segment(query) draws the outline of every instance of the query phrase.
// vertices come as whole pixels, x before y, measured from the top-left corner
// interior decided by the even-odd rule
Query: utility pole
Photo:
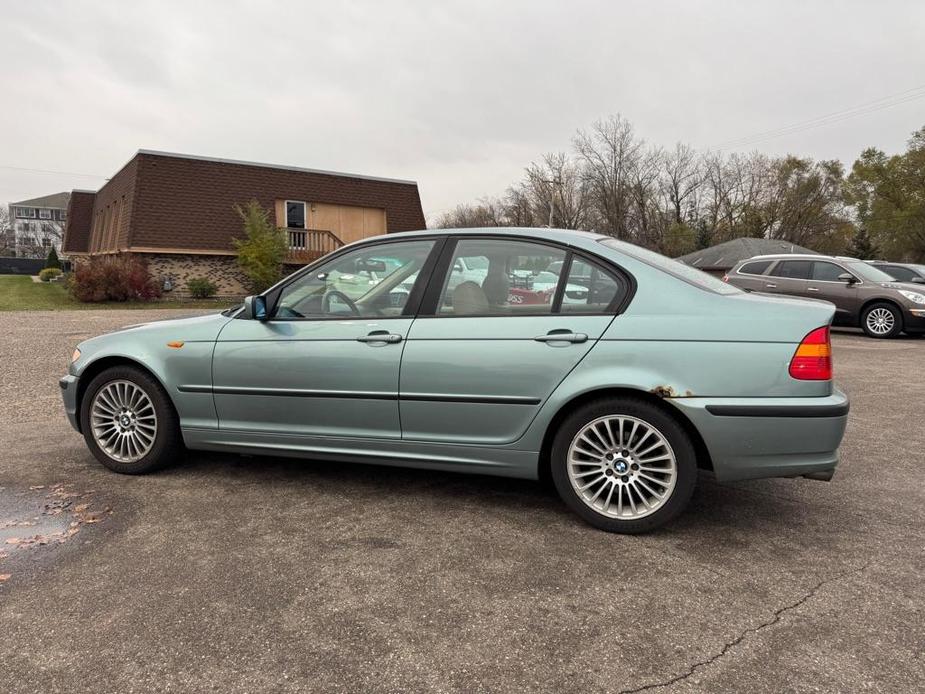
[[[550,200],[549,202],[550,206],[548,228],[552,229],[554,224],[555,200],[555,194],[558,189],[561,198],[561,191],[562,181],[560,177],[556,179],[538,179],[542,182],[553,186],[550,196]]]

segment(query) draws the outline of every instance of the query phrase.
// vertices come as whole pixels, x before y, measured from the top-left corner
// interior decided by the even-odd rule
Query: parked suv
[[[724,280],[747,291],[822,299],[832,302],[837,307],[833,324],[854,327],[861,327],[868,336],[880,338],[894,337],[904,331],[909,334],[925,334],[925,287],[918,284],[897,282],[889,275],[868,263],[852,258],[792,254],[756,256],[740,262],[725,276]]]
[[[909,282],[917,284],[925,284],[925,265],[902,263],[898,263],[883,261],[866,261],[871,265],[886,273],[899,282]]]

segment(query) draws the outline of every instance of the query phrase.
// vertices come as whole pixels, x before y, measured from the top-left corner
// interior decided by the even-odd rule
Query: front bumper
[[[719,482],[773,477],[788,477],[809,475],[816,479],[824,479],[834,471],[838,461],[838,451],[847,423],[849,404],[847,396],[835,387],[833,394],[825,397],[781,398],[680,398],[667,400],[686,415],[701,435],[712,459],[715,474]]]
[[[70,424],[76,431],[80,432],[80,427],[79,418],[77,410],[77,377],[69,374],[59,379],[59,386],[61,387],[65,410],[66,415]]]
[[[912,333],[925,333],[925,307],[918,306],[915,308],[906,308],[903,313],[903,327],[905,331]]]

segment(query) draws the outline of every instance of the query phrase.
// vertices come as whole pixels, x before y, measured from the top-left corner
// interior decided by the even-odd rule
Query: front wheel
[[[903,329],[902,315],[897,307],[889,303],[881,302],[872,305],[865,310],[862,317],[861,326],[864,331],[869,337],[880,338],[889,338],[896,337]]]
[[[679,514],[688,504],[696,483],[697,469],[695,451],[688,435],[675,419],[653,404],[634,398],[605,398],[582,406],[566,418],[556,435],[551,452],[551,474],[559,495],[569,507],[591,525],[606,531],[632,534],[646,532],[664,524]]]
[[[88,386],[81,402],[81,427],[86,443],[96,458],[109,469],[124,474],[142,474],[152,471],[173,461],[183,452],[183,446],[177,416],[166,393],[158,382],[142,370],[127,366],[118,366],[106,370],[96,376]]]

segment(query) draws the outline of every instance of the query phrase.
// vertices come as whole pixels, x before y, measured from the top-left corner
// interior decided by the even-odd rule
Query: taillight
[[[831,380],[833,373],[831,341],[829,327],[825,326],[814,330],[805,336],[795,353],[790,363],[789,372],[791,377],[801,380]]]

